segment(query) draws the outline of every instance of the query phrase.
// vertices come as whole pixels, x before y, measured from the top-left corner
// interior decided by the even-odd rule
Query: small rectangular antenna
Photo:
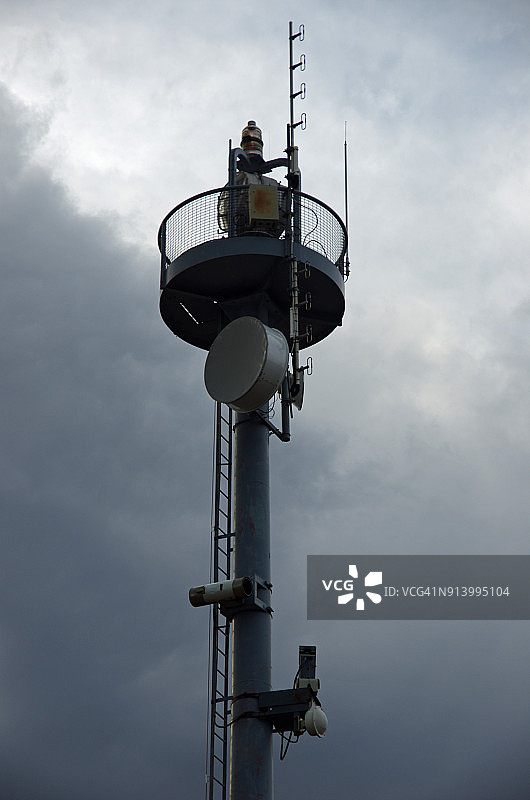
[[[314,678],[316,673],[316,646],[305,646],[301,645],[299,648],[299,678]]]
[[[299,667],[297,677],[295,683],[295,688],[304,688],[309,687],[316,693],[320,687],[320,681],[316,677],[316,646],[307,646],[301,645],[299,648]]]

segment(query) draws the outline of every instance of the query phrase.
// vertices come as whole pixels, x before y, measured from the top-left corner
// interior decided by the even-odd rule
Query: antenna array
[[[298,62],[294,64],[293,45],[295,40],[305,41],[305,26],[300,25],[297,33],[293,33],[293,24],[290,20],[289,27],[289,74],[290,96],[290,120],[287,127],[287,152],[289,167],[288,176],[288,191],[289,227],[287,234],[289,241],[290,285],[290,319],[289,323],[290,347],[292,358],[292,383],[290,389],[290,398],[296,403],[302,390],[303,369],[300,368],[299,359],[300,342],[299,309],[302,306],[309,310],[311,303],[310,294],[306,294],[304,300],[300,303],[298,262],[295,256],[295,242],[300,242],[301,222],[300,198],[296,193],[301,191],[301,175],[298,162],[298,149],[295,145],[295,131],[298,126],[304,131],[307,124],[306,114],[302,113],[300,119],[295,123],[294,105],[296,98],[305,99],[306,93],[306,83],[302,82],[298,91],[294,91],[294,72],[298,69],[305,72],[306,64],[306,56],[302,53]],[[305,337],[309,343],[312,337],[311,326],[306,326]],[[308,267],[304,266],[304,274],[308,272]]]

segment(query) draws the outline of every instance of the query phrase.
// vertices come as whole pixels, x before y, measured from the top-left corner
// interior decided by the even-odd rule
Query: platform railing
[[[285,231],[288,224],[288,193],[286,187],[278,186],[278,220],[272,224],[249,219],[248,186],[227,186],[207,191],[190,198],[177,205],[164,219],[159,230],[158,240],[161,253],[161,286],[165,286],[165,276],[168,265],[188,250],[205,242],[227,238],[254,235],[285,239]],[[346,229],[341,219],[330,207],[313,197],[301,192],[293,192],[295,205],[299,211],[296,216],[301,228],[294,231],[296,241],[320,254],[336,266],[340,273],[344,277],[347,236]]]

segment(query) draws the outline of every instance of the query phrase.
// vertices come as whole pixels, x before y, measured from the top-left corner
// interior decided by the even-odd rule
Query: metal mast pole
[[[271,691],[271,614],[264,611],[253,609],[235,614],[233,622],[233,639],[232,666],[233,671],[232,706],[230,800],[273,800],[272,765],[272,725],[270,721],[256,718],[252,715],[258,712],[257,692]],[[269,482],[269,430],[257,414],[237,413],[235,429],[234,502],[235,540],[234,575],[255,575],[268,587],[261,590],[265,604],[270,607],[270,505]]]

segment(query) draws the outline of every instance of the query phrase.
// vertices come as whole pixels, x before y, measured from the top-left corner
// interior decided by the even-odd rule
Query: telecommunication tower
[[[243,130],[240,148],[229,143],[228,183],[183,201],[164,218],[158,234],[161,254],[160,311],[164,321],[178,337],[208,352],[204,375],[207,392],[216,402],[214,500],[210,583],[189,589],[191,605],[211,608],[209,743],[206,782],[206,800],[273,800],[272,745],[273,731],[282,736],[281,758],[290,742],[307,733],[323,737],[327,723],[317,695],[316,647],[299,647],[299,664],[292,689],[271,690],[271,599],[269,465],[269,436],[288,442],[293,408],[302,408],[305,374],[311,372],[311,359],[301,366],[300,351],[328,336],[341,322],[344,311],[344,282],[348,275],[347,231],[339,216],[323,202],[302,192],[295,131],[306,126],[305,113],[295,122],[294,102],[305,97],[305,84],[294,90],[295,71],[305,69],[305,55],[295,64],[293,44],[304,39],[303,25],[294,33],[292,21],[289,25],[290,117],[285,157],[264,161],[261,131],[252,119]],[[277,393],[281,400],[281,429],[271,422],[269,404]],[[267,176],[277,168],[287,168],[286,186]]]

